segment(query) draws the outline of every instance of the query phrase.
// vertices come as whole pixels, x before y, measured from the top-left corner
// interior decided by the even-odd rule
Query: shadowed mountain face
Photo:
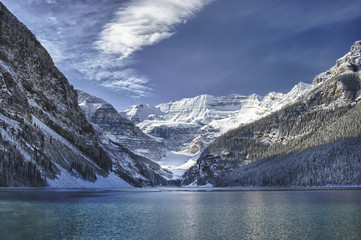
[[[0,116],[1,132],[0,137],[3,147],[0,151],[2,156],[0,165],[1,171],[0,186],[42,186],[47,184],[46,179],[51,180],[56,179],[62,170],[67,170],[75,177],[90,181],[96,181],[97,175],[106,176],[113,166],[111,160],[98,144],[92,127],[81,112],[77,102],[77,93],[59,70],[55,66],[47,51],[42,47],[31,32],[8,11],[4,5],[0,2]]]
[[[158,165],[145,157],[157,159],[162,157],[162,143],[146,135],[130,121],[121,117],[111,105],[106,103],[95,108],[94,97],[80,93],[80,99],[94,110],[83,114],[78,104],[78,94],[68,82],[64,75],[55,67],[51,58],[32,33],[8,11],[4,5],[0,3],[0,138],[3,147],[0,150],[0,186],[41,186],[70,187],[98,187],[101,178],[101,186],[110,187],[130,186],[121,179],[134,186],[146,186],[165,185],[169,182],[163,177],[171,178],[172,174],[162,169]],[[92,115],[89,119],[94,125],[90,124],[85,117]],[[147,157],[138,156],[137,152]]]
[[[203,185],[208,183],[218,186],[241,185],[273,186],[312,185],[350,185],[361,184],[360,169],[360,157],[359,146],[361,135],[360,129],[361,117],[360,93],[361,85],[360,75],[361,63],[361,41],[357,41],[351,48],[350,52],[338,60],[336,66],[317,76],[310,91],[295,102],[284,107],[280,110],[254,122],[230,131],[218,138],[203,152],[196,165],[186,172],[183,184],[187,185],[192,183]]]

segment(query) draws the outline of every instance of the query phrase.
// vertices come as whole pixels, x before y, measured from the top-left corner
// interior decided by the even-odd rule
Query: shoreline
[[[83,192],[81,191],[88,192],[223,192],[262,191],[327,191],[332,191],[355,190],[361,190],[361,186],[326,186],[294,187],[250,187],[242,187],[239,186],[235,187],[207,187],[209,188],[201,187],[186,187],[158,187],[136,188],[54,188],[46,187],[42,188],[36,187],[0,187],[0,192],[15,191],[28,191],[51,192],[51,191],[58,192]]]

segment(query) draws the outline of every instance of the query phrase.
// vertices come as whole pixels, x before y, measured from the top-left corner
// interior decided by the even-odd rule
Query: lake
[[[0,189],[0,239],[361,239],[361,190],[342,190],[282,191],[278,190],[268,191],[249,190],[239,191],[204,191],[171,189],[121,190],[76,190]]]

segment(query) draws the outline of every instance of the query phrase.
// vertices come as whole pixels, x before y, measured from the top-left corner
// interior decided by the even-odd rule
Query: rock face
[[[158,142],[154,139],[145,134],[129,120],[121,116],[112,105],[103,100],[82,91],[78,91],[78,103],[87,118],[93,125],[97,133],[100,145],[104,148],[111,158],[113,162],[113,171],[132,185],[137,187],[146,186],[155,186],[171,184],[177,184],[169,180],[173,177],[171,173],[163,169],[156,163],[151,160],[158,160],[164,156],[164,146],[162,142]]]
[[[361,45],[361,41],[356,41],[351,47],[350,51],[344,56],[336,61],[336,65],[325,72],[322,73],[315,77],[313,84],[315,84],[323,82],[333,77],[338,76],[344,73],[353,72],[359,72],[361,68],[361,64],[360,59],[361,59],[360,54]]]
[[[153,138],[145,134],[131,121],[121,116],[113,106],[103,100],[82,91],[78,91],[78,101],[79,105],[89,121],[101,130],[103,137],[118,143],[136,154],[155,160],[160,160],[165,154],[163,142],[157,141]]]
[[[47,184],[47,180],[56,180],[63,169],[69,171],[72,176],[89,181],[96,181],[97,175],[106,176],[112,167],[112,161],[98,144],[92,127],[81,112],[77,102],[77,94],[62,73],[57,69],[48,53],[40,44],[31,32],[8,11],[0,1],[0,110],[1,140],[3,148],[0,148],[1,161],[0,166],[0,186],[42,186]]]
[[[241,185],[276,186],[311,185],[361,185],[360,162],[360,150],[361,134],[360,130],[361,116],[360,90],[361,86],[360,56],[361,49],[359,40],[351,47],[351,51],[337,61],[336,66],[317,76],[311,89],[294,102],[254,122],[250,123],[228,132],[217,139],[203,152],[196,165],[186,172],[183,184],[205,184],[209,183],[218,186]]]

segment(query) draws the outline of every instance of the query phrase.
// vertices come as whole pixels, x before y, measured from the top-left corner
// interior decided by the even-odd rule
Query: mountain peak
[[[344,56],[336,61],[336,65],[331,68],[325,72],[322,73],[316,76],[312,83],[313,85],[326,81],[331,78],[345,73],[349,73],[356,72],[360,71],[361,67],[361,40],[359,40],[354,43],[351,47],[350,51]]]
[[[99,109],[101,108],[104,109],[114,109],[115,113],[116,111],[111,104],[108,103],[102,99],[99,98],[82,91],[78,90],[77,89],[78,97],[78,105],[80,106],[84,113],[87,118],[89,118],[95,112]]]
[[[361,48],[361,40],[358,41],[357,41],[351,46],[351,50],[349,51],[353,52],[356,51],[360,52]]]
[[[297,96],[295,95],[299,96],[302,95],[303,92],[305,92],[310,89],[311,85],[312,84],[308,84],[303,82],[299,82],[298,84],[294,86],[288,94],[288,95]]]

